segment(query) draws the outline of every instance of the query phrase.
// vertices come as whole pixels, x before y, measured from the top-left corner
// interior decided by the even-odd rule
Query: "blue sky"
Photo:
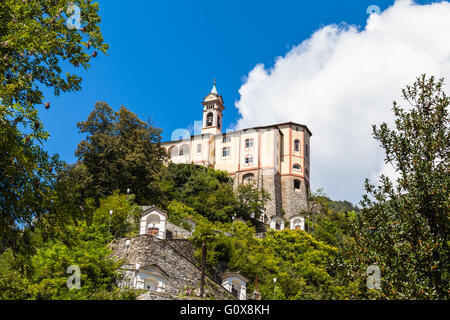
[[[83,80],[81,91],[56,97],[46,95],[53,105],[49,111],[40,106],[42,120],[50,136],[45,148],[51,153],[58,153],[66,162],[75,163],[74,152],[78,143],[84,137],[77,132],[76,123],[87,118],[96,101],[104,101],[117,110],[122,104],[137,114],[142,120],[152,119],[154,125],[163,129],[163,140],[170,139],[171,132],[178,128],[187,128],[196,120],[200,120],[202,115],[201,99],[211,90],[213,79],[217,79],[217,87],[225,102],[224,128],[235,126],[240,117],[234,103],[240,99],[239,90],[249,72],[259,63],[269,66],[273,65],[276,58],[284,55],[294,46],[299,44],[325,25],[344,23],[364,27],[368,17],[366,10],[369,5],[377,4],[383,11],[395,1],[373,0],[338,1],[334,0],[310,1],[233,1],[136,1],[100,0],[101,25],[105,40],[111,47],[107,55],[99,55],[87,72],[82,72]]]

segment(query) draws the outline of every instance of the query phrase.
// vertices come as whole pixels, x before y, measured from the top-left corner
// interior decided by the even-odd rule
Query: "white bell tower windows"
[[[206,123],[205,127],[209,127],[213,126],[213,114],[214,113],[210,112],[207,114]]]
[[[212,134],[214,135],[221,134],[223,115],[222,117],[222,113],[225,108],[223,104],[223,100],[221,95],[219,95],[215,86],[216,82],[214,81],[213,87],[211,91],[204,99],[202,103],[203,105],[203,123],[202,134]]]

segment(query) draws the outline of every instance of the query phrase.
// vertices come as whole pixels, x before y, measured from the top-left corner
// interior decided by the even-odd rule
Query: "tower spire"
[[[211,93],[218,95],[218,93],[216,87],[216,79],[214,79],[212,91],[211,89]]]

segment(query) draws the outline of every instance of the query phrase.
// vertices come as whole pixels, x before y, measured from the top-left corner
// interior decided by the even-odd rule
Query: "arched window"
[[[295,152],[299,152],[300,150],[300,142],[298,139],[294,141],[294,150]]]
[[[229,147],[224,147],[222,150],[222,156],[223,158],[227,158],[230,157],[231,152],[231,148]]]
[[[220,115],[218,115],[217,118],[217,126],[219,130],[221,126],[220,119]]]
[[[213,112],[212,114],[211,112],[207,114],[206,122],[206,126],[208,127],[213,125]]]
[[[300,191],[300,188],[301,184],[300,180],[294,180],[294,190],[296,191]]]
[[[188,155],[189,153],[189,146],[186,144],[185,144],[181,146],[179,150],[179,156],[181,156]]]
[[[254,144],[254,139],[246,139],[245,142],[245,148],[248,149],[252,148]]]
[[[147,234],[154,236],[158,236],[159,233],[160,221],[161,223],[160,218],[159,216],[155,214],[151,214],[151,215],[147,217]]]
[[[293,225],[293,228],[291,229],[296,230],[302,230],[302,224],[300,218],[295,219],[292,223]]]
[[[247,173],[249,174],[245,174],[243,177],[243,183],[245,184],[253,182],[254,176],[254,174],[252,173]]]
[[[301,166],[298,164],[294,164],[293,166],[293,170],[298,171],[300,171],[301,173],[302,169]]]

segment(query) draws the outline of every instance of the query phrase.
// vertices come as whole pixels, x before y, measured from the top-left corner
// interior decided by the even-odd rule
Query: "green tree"
[[[79,160],[73,170],[72,175],[78,178],[83,188],[85,197],[91,197],[97,200],[112,194],[116,189],[125,194],[129,188],[136,197],[136,201],[141,204],[158,203],[160,195],[158,180],[166,154],[164,150],[160,145],[160,136],[161,130],[152,126],[149,122],[144,122],[123,106],[116,112],[104,102],[97,102],[94,109],[86,120],[77,124],[81,133],[87,133],[86,138],[80,142],[75,153]]]
[[[55,173],[62,164],[56,157],[51,157],[39,147],[48,137],[41,124],[36,106],[43,102],[42,87],[52,88],[55,95],[65,92],[80,90],[81,78],[74,74],[64,73],[62,64],[87,69],[90,65],[91,58],[97,54],[96,49],[106,53],[108,47],[104,43],[99,27],[98,4],[89,0],[29,1],[6,0],[0,2],[0,189],[0,212],[2,220],[0,224],[0,253],[7,247],[13,248],[15,253],[19,248],[33,249],[27,245],[32,221],[36,221],[50,210],[43,202],[49,198],[50,190],[55,181]],[[63,14],[68,7],[69,2],[74,2],[81,10],[81,28],[69,30],[66,24],[66,18]],[[51,103],[47,102],[45,106],[49,108]],[[93,55],[89,54],[89,50],[93,51]]]
[[[164,207],[167,207],[170,202],[175,200],[186,205],[202,216],[212,221],[230,221],[235,211],[236,205],[236,199],[233,190],[232,180],[227,172],[190,164],[176,164],[170,163],[164,170],[162,175],[160,184],[164,199]]]
[[[117,270],[122,262],[111,259],[111,251],[108,244],[116,237],[137,234],[137,221],[141,210],[127,196],[115,193],[107,198],[99,200],[101,204],[100,208],[91,207],[86,210],[92,215],[85,220],[75,220],[67,219],[65,224],[54,226],[44,218],[36,226],[35,230],[29,233],[31,237],[30,244],[35,249],[30,256],[14,255],[11,249],[6,250],[0,257],[0,298],[7,299],[134,299],[136,294],[127,290],[119,290],[117,285],[122,276]],[[70,275],[66,273],[70,265],[77,265],[81,271],[81,288],[69,290],[66,283]],[[47,228],[58,232],[49,238]],[[109,214],[109,209],[113,209],[113,216]],[[17,268],[25,265],[24,271]],[[64,219],[67,214],[57,219]]]
[[[450,138],[448,108],[449,99],[443,90],[444,81],[422,75],[411,85],[402,90],[403,97],[408,104],[408,108],[402,108],[394,101],[395,129],[389,129],[387,124],[383,123],[379,127],[373,126],[373,135],[380,143],[386,154],[385,161],[393,166],[399,177],[395,184],[389,177],[381,176],[379,185],[375,186],[366,181],[366,193],[362,200],[363,210],[357,214],[353,227],[356,243],[346,251],[345,256],[350,260],[343,272],[354,278],[366,278],[366,268],[374,263],[381,269],[381,290],[369,290],[363,287],[364,296],[393,299],[449,299],[449,261],[448,240],[450,199],[449,195],[450,181],[449,169],[450,157]]]
[[[270,197],[264,189],[259,190],[252,184],[244,185],[240,185],[235,193],[233,189],[233,180],[227,172],[192,164],[176,164],[170,163],[164,170],[160,182],[161,189],[163,194],[163,206],[167,208],[174,200],[189,207],[198,214],[212,221],[230,222],[235,215],[244,219],[251,219],[252,213],[256,219],[261,215],[265,204]]]
[[[346,201],[335,201],[330,199],[323,191],[323,189],[319,189],[314,193],[313,193],[310,200],[314,202],[315,212],[305,212],[306,218],[305,225],[308,232],[315,238],[336,247],[341,247],[347,245],[351,240],[351,221],[354,217],[359,209]]]
[[[258,190],[255,184],[250,183],[246,184],[242,184],[238,186],[236,194],[237,200],[236,216],[247,220],[254,219],[259,219],[264,212],[266,203],[270,200],[270,194],[264,189]]]
[[[62,163],[57,156],[50,157],[41,147],[33,142],[30,138],[19,131],[17,124],[8,120],[0,110],[0,237],[0,253],[7,248],[11,248],[16,252],[21,249],[28,250],[30,228],[49,210],[43,201],[52,194],[56,179],[56,172],[62,167]]]
[[[129,196],[120,194],[116,191],[110,196],[100,200],[100,207],[93,212],[93,224],[95,225],[102,226],[104,233],[108,233],[113,236],[114,239],[130,236],[134,236],[138,234],[139,230],[140,215],[142,210],[141,207],[133,203],[133,199],[128,199]]]
[[[67,227],[66,239],[70,237],[70,241],[62,239],[56,239],[44,244],[32,258],[33,273],[31,279],[31,283],[27,290],[32,299],[73,299],[77,300],[94,299],[110,299],[133,298],[133,293],[128,291],[120,291],[116,286],[121,277],[117,270],[121,263],[110,258],[111,252],[107,245],[111,237],[103,232],[104,226],[95,224],[88,226],[86,222],[81,222],[76,226],[72,225]],[[66,282],[70,276],[67,272],[67,268],[72,265],[79,267],[81,274],[81,287],[77,289],[69,289]]]
[[[24,1],[6,0],[0,2],[0,84],[0,112],[4,113],[8,109],[8,115],[19,123],[35,131],[36,138],[42,134],[37,112],[35,106],[43,103],[42,86],[50,87],[57,96],[62,92],[76,91],[81,89],[81,78],[75,74],[63,73],[62,65],[65,63],[75,67],[89,68],[91,59],[97,55],[97,49],[106,54],[108,47],[104,42],[99,26],[101,21],[98,12],[99,6],[90,0]],[[81,29],[69,29],[66,23],[67,17],[66,12],[71,1],[81,9]]]

